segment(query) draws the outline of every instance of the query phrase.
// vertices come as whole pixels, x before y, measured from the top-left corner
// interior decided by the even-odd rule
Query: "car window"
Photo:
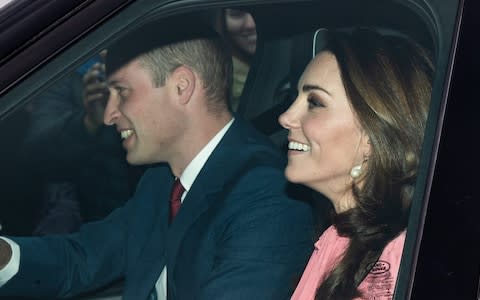
[[[116,208],[124,204],[132,194],[143,168],[129,166],[125,159],[125,153],[121,145],[121,138],[114,127],[103,125],[103,112],[109,93],[106,82],[104,58],[107,48],[77,63],[73,70],[66,70],[60,74],[59,78],[46,83],[41,89],[35,90],[15,112],[3,121],[3,129],[15,127],[15,137],[5,133],[12,142],[2,150],[5,168],[3,174],[6,185],[2,221],[3,233],[9,235],[43,235],[47,234],[75,232],[81,224],[102,219]],[[255,22],[247,10],[220,8],[198,12],[225,38],[225,47],[231,52],[234,63],[234,87],[231,103],[233,111],[237,110],[252,58],[255,54],[256,40]],[[25,182],[31,183],[31,187],[23,193],[17,192]],[[8,199],[16,199],[17,205],[11,206]],[[31,170],[26,173],[20,170]]]
[[[16,81],[10,81],[7,91],[0,100],[0,138],[4,141],[0,147],[1,181],[0,221],[2,235],[39,235],[74,232],[84,223],[102,219],[114,209],[123,205],[135,191],[136,184],[147,167],[129,166],[116,128],[103,126],[103,107],[109,92],[104,86],[105,74],[102,51],[108,51],[108,45],[120,35],[128,31],[130,26],[151,18],[161,18],[177,14],[190,13],[208,20],[223,36],[234,61],[234,83],[231,106],[238,116],[248,120],[282,149],[286,148],[286,132],[278,123],[277,118],[293,101],[297,93],[296,88],[301,72],[310,60],[314,32],[319,28],[327,28],[348,30],[356,26],[371,26],[386,34],[407,36],[427,48],[433,55],[436,69],[428,121],[408,228],[396,299],[404,299],[410,292],[422,228],[436,156],[437,138],[442,126],[447,84],[452,70],[452,54],[455,48],[458,26],[457,12],[461,9],[461,1],[410,1],[367,1],[361,4],[357,1],[324,1],[320,3],[313,1],[271,1],[267,4],[240,3],[236,6],[219,5],[213,1],[202,1],[197,5],[189,5],[189,1],[178,1],[172,4],[153,4],[148,1],[137,1],[96,25],[81,38],[64,47],[51,50],[56,53],[32,66],[36,70]],[[303,190],[298,194],[312,201],[319,211],[326,211],[328,206],[322,197]],[[320,229],[329,224],[319,224]]]

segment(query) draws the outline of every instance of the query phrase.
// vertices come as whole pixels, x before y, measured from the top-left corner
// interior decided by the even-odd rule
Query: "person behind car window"
[[[86,129],[92,134],[96,134],[99,129],[103,127],[103,117],[105,106],[109,96],[108,87],[105,76],[106,72],[105,67],[105,59],[107,50],[102,50],[94,61],[92,61],[92,65],[88,62],[81,66],[84,67],[82,80],[83,82],[83,107],[85,111],[83,118],[83,122]]]
[[[103,286],[119,278],[126,278],[122,299],[168,299],[184,299],[284,299],[290,296],[294,288],[291,283],[302,271],[312,250],[313,220],[310,204],[289,198],[285,193],[286,181],[282,172],[286,162],[278,149],[246,122],[232,116],[227,103],[231,81],[231,61],[219,35],[190,16],[146,23],[130,32],[109,47],[106,61],[110,94],[104,113],[104,124],[115,126],[123,141],[127,161],[132,165],[151,164],[140,180],[134,195],[126,204],[101,221],[83,225],[77,234],[32,238],[0,238],[0,281],[5,283],[0,289],[0,296],[15,295],[49,298],[68,297]]]
[[[232,53],[233,67],[233,75],[232,98],[231,102],[232,108],[235,112],[237,110],[245,82],[249,71],[252,58],[255,53],[257,44],[257,39],[256,24],[251,14],[242,10],[230,8],[220,10],[217,28],[226,40]]]
[[[289,158],[285,173],[288,180],[305,185],[325,195],[331,202],[334,208],[333,225],[324,232],[316,243],[314,252],[291,299],[392,299],[404,243],[409,209],[413,193],[431,94],[431,84],[433,68],[430,58],[420,46],[404,38],[383,36],[370,29],[358,29],[350,33],[335,31],[326,32],[326,47],[319,52],[306,68],[298,83],[298,95],[293,104],[279,118],[280,125],[289,130]]]
[[[37,179],[42,178],[45,190],[32,201],[38,201],[41,197],[42,207],[33,231],[34,236],[52,233],[64,233],[76,231],[82,222],[94,221],[106,217],[113,209],[122,205],[132,193],[132,184],[130,184],[130,169],[124,158],[125,153],[121,146],[121,141],[114,129],[103,126],[103,112],[108,94],[108,88],[102,74],[105,74],[104,65],[100,56],[96,56],[82,65],[73,72],[56,82],[44,92],[36,96],[26,107],[30,121],[29,127],[22,140],[22,161],[37,172]]]

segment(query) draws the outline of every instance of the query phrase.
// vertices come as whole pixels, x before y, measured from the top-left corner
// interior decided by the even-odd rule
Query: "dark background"
[[[478,0],[467,0],[465,7],[450,90],[437,162],[423,236],[412,297],[414,299],[479,299],[478,291],[480,262],[480,216],[479,177],[480,165],[479,160],[480,152],[478,147],[480,136],[479,116],[480,88],[480,49],[479,45],[480,31],[480,6]]]

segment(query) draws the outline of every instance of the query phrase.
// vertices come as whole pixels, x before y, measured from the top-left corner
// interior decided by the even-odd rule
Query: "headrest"
[[[312,50],[311,57],[312,59],[327,46],[328,33],[328,29],[324,28],[319,28],[314,32],[311,40],[312,46]]]
[[[313,57],[326,47],[327,43],[327,36],[328,30],[325,28],[320,28],[314,31],[309,31],[299,35],[295,36],[292,43],[294,46],[292,50],[290,62],[291,63],[290,67],[291,81],[294,87],[306,67]]]

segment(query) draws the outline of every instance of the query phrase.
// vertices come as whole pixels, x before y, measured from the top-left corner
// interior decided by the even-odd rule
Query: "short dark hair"
[[[158,86],[164,85],[167,78],[176,68],[183,65],[192,69],[201,79],[212,109],[226,107],[231,93],[232,71],[231,57],[222,39],[214,29],[200,19],[189,15],[183,15],[152,21],[139,25],[109,47],[106,60],[107,76],[111,74],[132,60],[139,59],[141,64],[150,72],[154,84]]]

